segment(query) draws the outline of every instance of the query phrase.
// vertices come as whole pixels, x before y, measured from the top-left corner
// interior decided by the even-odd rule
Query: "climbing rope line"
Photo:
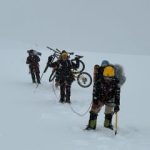
[[[59,99],[56,92],[55,87],[55,83],[53,79],[53,81],[52,88],[55,96],[58,101]]]
[[[92,101],[91,103],[87,110],[83,113],[82,114],[76,111],[72,106],[71,104],[70,107],[73,113],[74,113],[81,117],[85,116],[89,111],[92,105]]]
[[[89,111],[92,105],[92,102],[91,102],[88,108],[84,113],[80,113],[75,110],[72,106],[72,104],[69,105],[70,108],[72,112],[81,117],[85,116]],[[59,100],[58,96],[56,92],[55,85],[54,81],[53,80],[52,88],[55,96],[57,100]]]

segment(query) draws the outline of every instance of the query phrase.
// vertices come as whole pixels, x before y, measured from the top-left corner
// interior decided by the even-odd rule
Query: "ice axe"
[[[118,128],[118,113],[116,111],[115,116],[115,136],[117,134]]]

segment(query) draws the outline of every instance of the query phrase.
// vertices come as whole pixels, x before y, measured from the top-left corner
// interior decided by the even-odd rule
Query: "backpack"
[[[119,64],[116,64],[114,65],[115,69],[115,76],[119,81],[119,85],[121,86],[125,83],[126,79],[126,78],[123,67],[120,65]]]
[[[117,78],[119,83],[117,84],[120,86],[121,86],[125,83],[126,79],[123,67],[122,66],[118,64],[112,65],[111,64],[109,65],[104,68],[103,75],[105,77],[113,77]]]
[[[95,82],[100,80],[98,79],[102,79],[104,76],[109,77],[114,77],[118,79],[119,83],[118,82],[119,86],[121,86],[125,83],[126,79],[123,67],[121,65],[117,64],[114,65],[110,64],[106,66],[102,66],[96,65],[94,67],[94,76],[93,81]]]
[[[27,53],[31,55],[37,55],[41,56],[42,54],[42,53],[32,49],[28,50],[27,49]]]

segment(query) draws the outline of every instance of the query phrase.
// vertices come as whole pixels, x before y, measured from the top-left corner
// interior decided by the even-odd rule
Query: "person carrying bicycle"
[[[68,53],[64,50],[63,50],[60,55],[59,59],[54,62],[50,63],[49,66],[50,67],[54,68],[55,70],[56,68],[56,82],[59,83],[60,87],[60,102],[63,103],[63,102],[70,103],[71,89],[72,82],[74,81],[74,76],[72,70],[73,69],[77,69],[79,66],[79,60],[78,58],[74,59],[76,60],[76,62],[72,62],[69,58],[69,57]]]

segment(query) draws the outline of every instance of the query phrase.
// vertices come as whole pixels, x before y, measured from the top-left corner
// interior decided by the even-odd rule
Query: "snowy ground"
[[[27,55],[26,51],[27,46],[20,45],[15,49],[0,49],[0,66],[1,70],[0,87],[1,94],[0,99],[0,150],[50,150],[48,149],[56,150],[111,150],[109,149],[118,150],[148,150],[150,146],[150,121],[148,118],[149,112],[149,72],[150,56],[138,55],[107,54],[95,52],[75,52],[84,55],[84,61],[86,64],[86,71],[92,74],[93,66],[95,64],[100,64],[103,59],[107,59],[113,63],[118,63],[124,65],[127,80],[121,91],[121,110],[119,113],[119,127],[118,134],[115,136],[113,131],[103,128],[104,115],[102,110],[98,117],[97,131],[85,131],[83,130],[87,125],[89,117],[89,113],[83,116],[78,115],[72,111],[71,107],[78,113],[83,114],[87,111],[91,103],[92,91],[92,87],[84,89],[79,87],[74,81],[72,88],[72,94],[71,98],[72,102],[71,106],[68,104],[60,104],[54,93],[52,84],[48,82],[48,77],[51,71],[51,68],[44,74],[41,85],[36,90],[36,85],[32,85],[30,76],[28,73],[28,67],[25,63]],[[40,64],[42,73],[46,64],[48,55],[51,54],[49,50],[43,47],[37,49],[42,52],[41,60]],[[58,94],[57,89],[56,92]]]

